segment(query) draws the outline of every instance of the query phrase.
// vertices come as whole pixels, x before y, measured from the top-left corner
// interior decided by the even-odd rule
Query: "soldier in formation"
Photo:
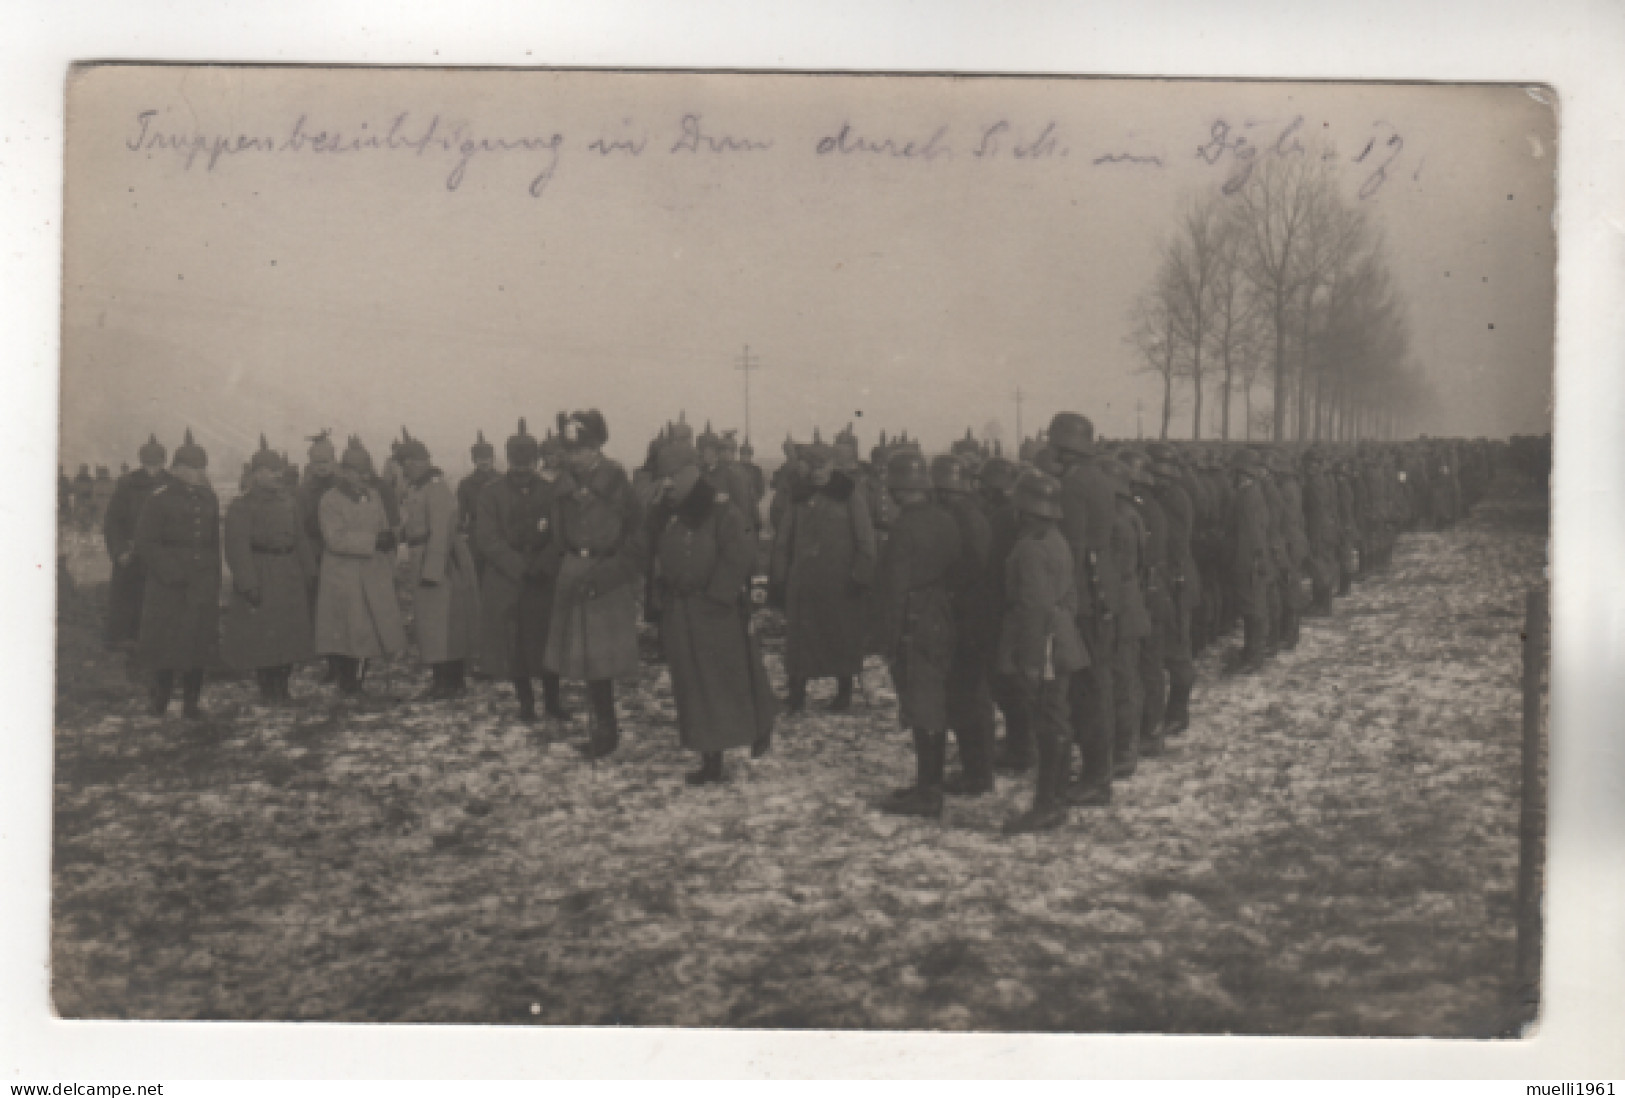
[[[997,775],[1036,771],[1032,807],[1007,822],[1011,833],[1057,828],[1073,808],[1109,805],[1113,788],[1191,727],[1196,654],[1238,631],[1241,640],[1220,662],[1222,673],[1249,674],[1299,642],[1302,615],[1319,616],[1390,560],[1399,531],[1447,529],[1483,496],[1496,469],[1540,479],[1549,459],[1538,439],[1512,448],[1479,440],[1305,445],[1210,443],[1104,444],[1085,415],[1063,411],[1011,461],[969,433],[933,458],[905,434],[881,438],[864,462],[850,423],[829,443],[787,441],[763,524],[764,477],[739,455],[732,432],[667,423],[634,476],[603,453],[610,429],[597,410],[565,415],[540,439],[520,420],[500,474],[482,432],[470,452],[476,471],[453,492],[422,441],[403,428],[385,478],[353,435],[339,461],[327,430],[313,437],[302,481],[263,437],[221,531],[204,452],[188,434],[169,468],[154,436],[112,493],[102,531],[114,566],[107,636],[134,639],[136,664],[151,674],[151,708],[165,713],[178,675],[188,717],[199,717],[203,671],[217,662],[256,674],[264,703],[286,703],[293,668],[326,656],[341,695],[361,693],[368,664],[403,653],[407,636],[395,571],[402,571],[419,658],[432,669],[427,701],[461,697],[469,664],[512,684],[521,721],[569,720],[562,684],[582,682],[589,704],[588,757],[608,757],[621,740],[613,685],[639,677],[638,604],[655,624],[672,681],[680,742],[700,757],[692,785],[726,781],[725,751],[767,752],[779,712],[753,626],[753,578],[765,539],[766,599],[786,611],[784,710],[804,712],[810,680],[835,679],[834,711],[851,710],[866,654],[885,660],[914,749],[915,779],[882,802],[884,812],[938,818],[946,798],[990,793]],[[221,617],[222,546],[231,581]],[[958,748],[958,771],[947,768],[950,732]],[[543,680],[543,714],[532,688]]]
[[[224,525],[224,554],[231,577],[231,594],[222,625],[222,653],[226,664],[234,669],[255,672],[262,701],[273,704],[291,701],[290,680],[294,666],[310,659],[314,652],[309,590],[317,580],[317,564],[303,525],[296,497],[284,486],[282,458],[268,447],[262,435],[260,449],[251,457],[251,485],[227,507]]]

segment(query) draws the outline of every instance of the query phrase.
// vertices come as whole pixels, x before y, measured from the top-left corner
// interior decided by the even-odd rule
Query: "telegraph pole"
[[[750,376],[753,371],[761,368],[759,357],[752,357],[747,343],[740,357],[737,361],[734,368],[742,372],[744,376],[745,428],[745,442],[749,442],[751,438],[750,399]]]
[[[1016,443],[1018,451],[1025,438],[1022,427],[1022,408],[1024,397],[1022,389],[1018,386],[1014,394],[1014,398],[1016,409]]]
[[[1137,397],[1136,404],[1136,422],[1137,440],[1144,440],[1142,414],[1143,403],[1141,399]]]

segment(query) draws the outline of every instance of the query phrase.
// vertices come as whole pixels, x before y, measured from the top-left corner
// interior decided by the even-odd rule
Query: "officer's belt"
[[[295,547],[291,545],[289,546],[280,548],[261,545],[253,545],[251,548],[254,553],[259,554],[277,556],[282,556],[289,555],[295,552]]]

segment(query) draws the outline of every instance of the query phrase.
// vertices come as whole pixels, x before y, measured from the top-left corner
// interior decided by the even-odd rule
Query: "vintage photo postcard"
[[[1518,1037],[1539,1014],[1558,121],[1552,92],[1531,86],[962,76],[83,64],[67,84],[50,969],[54,1010],[64,1018],[1110,1033]]]

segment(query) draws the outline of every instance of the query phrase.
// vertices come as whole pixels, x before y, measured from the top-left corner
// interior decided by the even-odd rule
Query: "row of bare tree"
[[[1429,395],[1411,355],[1406,311],[1392,284],[1381,236],[1364,209],[1345,200],[1332,171],[1333,154],[1315,150],[1264,157],[1234,194],[1218,190],[1187,200],[1179,223],[1162,247],[1162,261],[1153,282],[1135,302],[1130,339],[1146,370],[1160,375],[1162,386],[1161,438],[1168,436],[1177,400],[1190,395],[1191,438],[1203,438],[1205,400],[1216,399],[1218,438],[1260,436],[1276,440],[1398,437]],[[1254,411],[1255,392],[1261,381],[1270,403]],[[1245,418],[1239,430],[1231,424],[1237,396]]]

